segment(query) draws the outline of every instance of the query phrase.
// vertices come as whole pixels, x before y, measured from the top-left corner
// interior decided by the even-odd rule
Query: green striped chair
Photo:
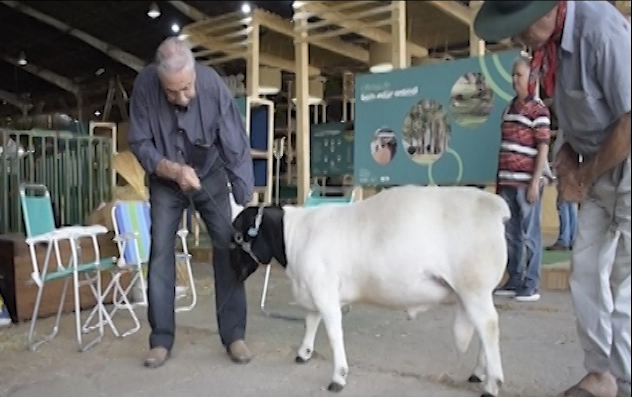
[[[124,309],[130,314],[134,322],[134,327],[122,333],[117,330],[111,321],[109,323],[115,335],[126,336],[140,330],[140,323],[134,311],[135,306],[146,306],[147,302],[146,293],[146,266],[149,260],[151,240],[150,236],[151,226],[150,207],[149,202],[130,200],[115,202],[112,209],[112,218],[115,235],[114,240],[118,246],[119,256],[117,269],[113,274],[112,280],[105,291],[106,295],[111,289],[114,293],[113,308],[108,314],[111,318],[119,310]],[[197,296],[191,266],[191,256],[188,251],[187,241],[188,231],[184,226],[177,233],[180,240],[181,252],[174,252],[176,257],[176,263],[179,269],[184,265],[184,285],[176,286],[176,300],[180,301],[189,296],[190,300],[189,304],[176,304],[176,312],[192,310],[196,306]],[[121,283],[121,277],[126,272],[133,273],[130,284],[124,288]]]
[[[50,194],[46,186],[39,184],[21,184],[19,189],[20,201],[25,227],[26,241],[31,256],[32,268],[31,279],[38,289],[27,339],[28,347],[34,351],[43,343],[50,341],[58,334],[61,316],[70,280],[73,281],[74,308],[77,344],[80,351],[88,350],[102,340],[107,316],[102,297],[101,272],[115,267],[115,258],[101,258],[97,236],[108,232],[102,225],[86,226],[69,226],[56,228]],[[52,332],[46,335],[40,341],[35,341],[34,333],[45,285],[62,280],[64,283]],[[81,312],[81,299],[80,288],[84,286],[89,286],[96,299],[96,303],[87,322],[97,316],[96,325],[90,329],[98,329],[98,336],[88,343],[84,344],[83,339]],[[92,243],[95,258],[82,262],[81,246],[80,241],[88,238]],[[70,244],[71,254],[67,264],[63,263],[60,246],[61,241],[66,241]],[[43,264],[38,258],[37,251],[42,249],[46,250]]]

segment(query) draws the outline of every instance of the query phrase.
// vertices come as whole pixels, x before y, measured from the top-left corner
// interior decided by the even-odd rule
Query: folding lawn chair
[[[71,226],[56,228],[54,219],[52,203],[47,187],[39,184],[21,184],[19,192],[26,232],[26,243],[29,248],[33,270],[31,277],[32,281],[38,288],[33,314],[28,334],[28,347],[35,351],[41,344],[52,340],[58,333],[61,316],[70,279],[73,280],[74,307],[77,345],[80,351],[88,350],[102,340],[104,332],[105,312],[102,296],[101,271],[111,269],[115,264],[115,258],[101,258],[97,236],[108,232],[102,225],[88,226]],[[65,280],[52,332],[39,341],[34,342],[34,331],[39,312],[44,287],[48,282]],[[83,343],[80,287],[89,286],[97,302],[93,310],[97,317],[98,336],[87,344]],[[82,262],[80,240],[84,238],[91,239],[95,256],[92,261]],[[62,261],[59,241],[68,240],[71,250],[71,254],[68,264],[64,265]],[[46,253],[43,265],[38,262],[36,251],[37,245],[45,245]],[[56,264],[51,265],[51,256],[54,256]]]
[[[118,285],[114,290],[121,295],[121,299],[115,301],[115,307],[110,314],[111,315],[122,306],[126,307],[131,302],[131,307],[147,305],[146,290],[146,266],[148,262],[150,253],[150,237],[151,227],[150,206],[149,202],[131,200],[129,201],[117,201],[114,205],[112,211],[112,218],[115,235],[114,239],[119,249],[119,257],[118,264],[120,269],[130,269],[134,274],[128,287],[123,289],[120,283],[120,275],[115,275],[112,282]],[[188,295],[190,299],[189,304],[182,304],[176,305],[176,312],[193,310],[197,301],[197,294],[191,266],[191,256],[188,250],[187,237],[189,232],[184,221],[183,227],[177,231],[180,244],[180,251],[175,253],[178,278],[184,285],[176,285],[176,300],[180,301]],[[141,291],[135,299],[130,299],[130,293],[133,293],[134,288]],[[134,316],[138,328],[138,319]],[[127,332],[136,332],[136,328]]]
[[[349,195],[343,196],[325,196],[320,194],[321,188],[317,185],[312,187],[304,203],[304,207],[315,207],[329,205],[347,205],[355,201],[355,189],[353,189]],[[264,283],[261,298],[260,307],[262,312],[267,316],[292,320],[302,320],[302,318],[295,318],[277,313],[268,312],[265,307],[271,271],[271,266],[267,266],[265,272]]]

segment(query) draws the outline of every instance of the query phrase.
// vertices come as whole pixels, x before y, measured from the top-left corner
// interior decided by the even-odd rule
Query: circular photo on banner
[[[379,164],[383,166],[389,164],[395,156],[397,149],[397,142],[395,134],[393,130],[389,128],[383,127],[374,132],[372,141],[371,142],[371,153],[374,160]]]
[[[402,142],[403,148],[409,156],[415,163],[423,165],[432,163],[440,158],[447,148],[450,140],[451,129],[447,114],[442,105],[432,100],[423,99],[412,106],[404,121]]]
[[[468,128],[475,128],[486,122],[492,111],[493,105],[493,91],[487,84],[485,77],[482,73],[466,73],[457,79],[451,90],[450,109],[455,122],[459,125]]]

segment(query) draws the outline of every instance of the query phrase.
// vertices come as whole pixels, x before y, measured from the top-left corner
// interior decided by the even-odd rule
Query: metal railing
[[[34,130],[24,131],[0,129],[0,234],[13,233],[23,233],[24,228],[18,192],[20,183],[33,183],[46,185],[50,192],[58,225],[84,224],[87,216],[101,203],[111,200],[113,191],[111,138],[81,135],[63,131]]]

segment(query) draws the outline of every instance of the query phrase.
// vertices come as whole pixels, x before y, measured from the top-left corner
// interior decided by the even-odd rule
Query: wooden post
[[[251,24],[251,29],[248,35],[248,49],[246,57],[246,90],[247,96],[245,113],[246,111],[246,129],[249,136],[251,132],[250,129],[251,109],[250,108],[251,98],[259,98],[259,93],[260,45],[260,26],[258,22],[253,20]],[[259,204],[259,192],[255,189],[250,205],[255,205]]]
[[[307,32],[305,28],[307,25],[307,20],[303,17],[296,19],[295,26],[299,29],[295,38],[295,51],[296,73],[295,77],[296,91],[296,146],[297,150],[296,154],[297,166],[297,204],[300,205],[304,203],[310,188],[310,119],[308,99],[309,93],[309,78],[308,74],[309,58],[309,45],[307,39]]]
[[[392,63],[394,69],[400,69],[407,68],[409,63],[409,55],[407,50],[406,5],[405,1],[397,0],[391,2],[392,9],[391,12],[391,20],[392,42],[391,46],[392,52]]]
[[[480,40],[476,35],[473,28],[473,20],[470,24],[470,56],[472,57],[485,55],[486,51],[486,45],[484,40]],[[469,5],[472,11],[472,19],[474,17],[482,5],[484,1],[470,1]]]
[[[260,61],[259,57],[260,51],[260,26],[257,21],[253,21],[249,35],[248,42],[247,64],[246,77],[246,84],[247,94],[249,98],[259,97],[259,75]]]

